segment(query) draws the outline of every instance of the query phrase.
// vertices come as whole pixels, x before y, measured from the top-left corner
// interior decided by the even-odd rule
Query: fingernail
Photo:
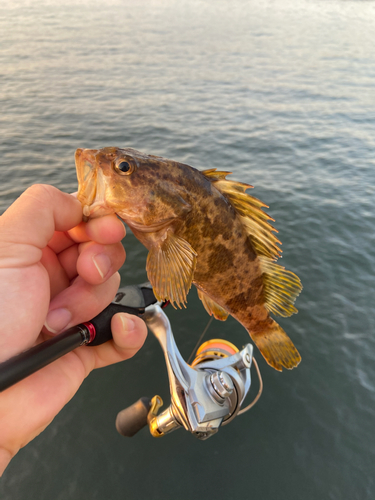
[[[94,263],[102,279],[103,278],[108,274],[108,273],[111,267],[111,262],[109,258],[106,254],[97,254],[92,257]]]
[[[126,332],[130,332],[134,330],[135,328],[135,322],[130,318],[122,314],[120,316],[122,324],[123,330]]]
[[[47,329],[52,333],[58,333],[66,327],[70,322],[72,318],[72,315],[70,311],[64,308],[59,308],[61,309],[56,309],[49,312],[47,316],[44,324]]]

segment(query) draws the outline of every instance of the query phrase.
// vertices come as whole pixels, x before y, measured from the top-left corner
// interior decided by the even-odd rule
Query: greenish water
[[[48,429],[18,454],[0,481],[0,495],[2,500],[47,499],[117,499],[188,500],[203,496],[206,500],[253,499],[262,500],[371,499],[375,498],[375,319],[374,315],[375,139],[375,8],[374,2],[326,0],[244,1],[155,0],[151,1],[50,1],[4,0],[0,6],[0,211],[4,210],[28,185],[44,181],[68,192],[77,190],[73,156],[77,147],[126,146],[182,161],[201,169],[213,167],[234,171],[234,178],[256,186],[252,193],[269,205],[283,244],[283,265],[299,274],[305,287],[297,302],[299,314],[280,322],[302,354],[302,365],[290,372],[276,373],[257,355],[264,379],[264,394],[255,408],[203,443],[181,430],[156,441],[144,430],[128,441],[115,433],[114,422],[117,412],[143,395],[160,394],[168,402],[168,386],[163,357],[156,340],[151,335],[135,359],[93,373]],[[170,317],[181,352],[188,357],[208,319],[194,291],[190,293],[187,311],[170,311]],[[123,284],[144,282],[146,251],[130,233],[124,242],[128,259],[122,270]],[[226,338],[241,346],[249,339],[241,326],[231,319],[225,323],[214,322],[208,336]]]

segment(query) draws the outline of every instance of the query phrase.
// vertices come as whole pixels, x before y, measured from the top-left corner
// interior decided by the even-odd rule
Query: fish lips
[[[83,221],[87,222],[90,219],[95,218],[114,213],[114,210],[107,205],[106,198],[106,180],[102,170],[95,167],[95,154],[98,150],[89,150],[77,149],[75,155],[77,175],[79,185],[77,197],[83,208]]]

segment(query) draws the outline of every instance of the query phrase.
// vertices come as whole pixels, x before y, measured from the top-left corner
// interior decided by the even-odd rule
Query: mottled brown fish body
[[[265,298],[263,292],[263,273],[259,259],[244,228],[235,211],[220,192],[213,187],[211,196],[207,197],[205,191],[197,192],[198,201],[192,224],[189,219],[182,225],[180,235],[188,241],[197,252],[199,256],[194,274],[193,283],[204,292],[245,327],[270,365],[279,370],[283,366],[289,368],[297,366],[300,361],[300,355],[282,328],[270,317],[265,305]],[[280,356],[280,345],[287,347]]]
[[[214,209],[210,212],[211,225],[207,223],[202,213],[202,224],[188,227],[181,233],[198,253],[197,265],[194,274],[193,283],[225,309],[230,314],[243,323],[240,318],[253,316],[249,313],[255,306],[263,304],[262,293],[262,272],[255,252],[245,232],[232,207],[228,206],[226,211],[222,210],[222,214],[215,214]],[[264,307],[264,316],[268,314]]]
[[[187,165],[163,159],[162,164],[152,159],[148,165],[148,176],[144,175],[131,184],[134,189],[140,184],[146,183],[146,177],[152,180],[152,187],[155,202],[148,204],[147,213],[165,213],[167,199],[171,205],[176,198],[168,197],[166,182],[184,187],[184,201],[188,204],[189,208],[183,218],[171,222],[174,233],[189,242],[199,256],[194,273],[193,283],[243,324],[249,325],[249,318],[255,323],[268,317],[262,296],[262,272],[254,249],[234,209],[225,198],[201,172]],[[150,250],[155,241],[161,238],[159,234],[140,231],[132,226],[132,221],[124,219],[132,229],[137,238]],[[178,211],[178,207],[173,207],[174,214]]]
[[[207,311],[223,321],[230,314],[245,326],[269,364],[280,371],[282,367],[291,368],[299,363],[300,356],[287,335],[269,315],[270,310],[286,316],[296,311],[292,303],[300,290],[300,283],[297,277],[273,262],[278,256],[277,240],[272,233],[273,229],[267,222],[268,216],[260,209],[265,205],[244,192],[250,186],[225,180],[226,172],[218,172],[213,169],[201,172],[185,164],[141,153],[131,149],[105,148],[100,150],[77,150],[76,159],[79,188],[78,198],[83,205],[85,217],[116,213],[129,225],[135,235],[149,251],[146,267],[149,279],[158,298],[169,301],[178,306],[184,305],[192,282],[196,285],[200,297]]]

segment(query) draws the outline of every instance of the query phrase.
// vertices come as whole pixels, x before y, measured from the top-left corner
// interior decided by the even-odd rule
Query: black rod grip
[[[37,345],[26,351],[19,354],[0,364],[0,392],[6,389],[52,362],[81,345],[86,337],[89,333],[86,327],[82,325],[78,325],[67,330],[51,339]]]
[[[88,346],[96,346],[104,343],[112,339],[111,324],[111,320],[114,315],[121,312],[135,315],[139,316],[144,312],[144,308],[141,307],[139,308],[128,307],[123,305],[114,303],[110,303],[104,310],[89,322],[95,327],[96,335],[94,340],[89,343]]]

